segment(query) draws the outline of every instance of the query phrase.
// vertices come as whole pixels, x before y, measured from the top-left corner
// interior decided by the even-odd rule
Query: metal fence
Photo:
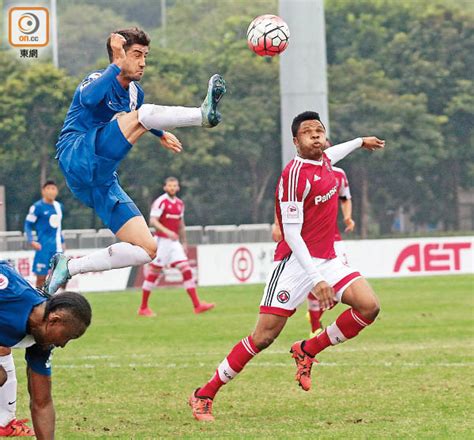
[[[186,229],[187,240],[189,245],[208,244],[243,243],[266,242],[271,241],[271,224],[243,224],[241,225],[223,225],[199,226],[187,226]],[[109,229],[71,229],[69,230],[63,230],[66,248],[70,249],[93,248],[104,248],[118,241]],[[21,231],[0,231],[0,251],[17,251],[30,249],[26,240],[25,234]]]

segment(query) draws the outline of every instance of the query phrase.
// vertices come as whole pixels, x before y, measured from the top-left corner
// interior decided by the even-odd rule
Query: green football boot
[[[210,79],[208,85],[208,91],[206,97],[201,105],[202,121],[202,126],[209,128],[214,127],[219,124],[222,118],[221,114],[217,110],[218,103],[226,92],[225,82],[222,76],[218,74],[214,74]]]
[[[59,288],[63,285],[71,278],[67,265],[69,258],[63,254],[57,253],[52,258],[50,262],[50,271],[46,280],[45,284],[43,288],[48,295],[54,295]]]

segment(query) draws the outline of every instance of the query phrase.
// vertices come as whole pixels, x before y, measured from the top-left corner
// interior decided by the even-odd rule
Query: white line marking
[[[387,362],[381,361],[379,362],[364,363],[332,362],[322,362],[318,363],[316,368],[321,367],[341,368],[352,367],[372,367],[395,368],[412,368],[427,367],[450,368],[459,368],[474,367],[474,362],[441,362],[431,363],[409,362]],[[173,369],[178,367],[177,363],[156,363],[152,362],[140,363],[121,363],[109,362],[100,364],[64,364],[58,363],[53,366],[54,369],[83,369],[108,368],[112,369],[117,368],[146,368]],[[247,365],[251,367],[273,368],[282,367],[294,367],[290,359],[287,363],[283,362],[255,362]],[[211,368],[216,366],[214,362],[200,362],[196,365],[200,367],[207,367]],[[191,364],[179,364],[180,369],[195,368],[196,362]]]

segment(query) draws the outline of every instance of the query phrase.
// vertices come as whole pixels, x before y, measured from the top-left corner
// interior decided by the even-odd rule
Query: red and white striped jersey
[[[183,201],[177,197],[172,198],[165,192],[154,201],[151,208],[150,217],[157,217],[159,222],[164,226],[177,234],[179,233],[179,228],[184,215],[185,206]],[[156,230],[155,235],[161,237],[167,237],[167,235]]]
[[[333,167],[333,171],[335,175],[338,187],[338,195],[339,199],[347,200],[345,199],[351,199],[351,196],[349,184],[346,174],[344,170],[338,167]],[[338,224],[336,220],[335,235],[335,241],[341,241],[342,239]]]
[[[286,223],[302,223],[301,235],[312,257],[327,259],[335,258],[334,243],[334,233],[337,221],[338,205],[338,184],[330,162],[327,156],[323,152],[322,161],[303,159],[297,156],[287,164],[280,177],[276,192],[276,212],[280,226]],[[284,231],[282,226],[283,237],[277,246],[274,259],[278,261],[288,256],[292,252],[284,238]]]

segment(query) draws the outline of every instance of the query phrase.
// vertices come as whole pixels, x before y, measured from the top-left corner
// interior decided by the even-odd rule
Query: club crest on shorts
[[[277,299],[280,303],[284,304],[288,302],[290,298],[290,296],[289,292],[283,290],[277,293]]]

